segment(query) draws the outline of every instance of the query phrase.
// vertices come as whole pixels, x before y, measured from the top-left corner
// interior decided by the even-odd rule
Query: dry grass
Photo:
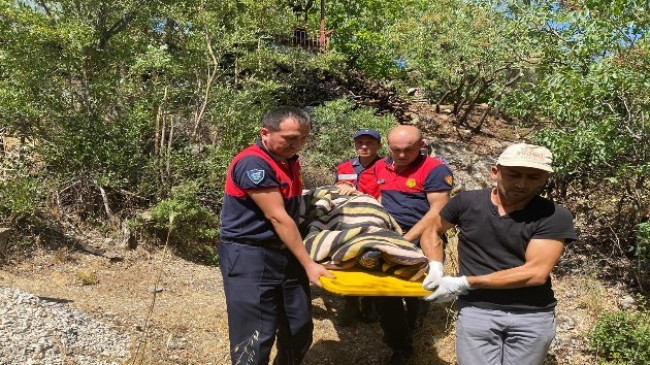
[[[227,354],[226,320],[218,269],[192,264],[174,257],[163,269],[163,292],[159,293],[149,324],[144,326],[153,296],[148,287],[155,284],[158,273],[159,254],[155,253],[148,258],[146,252],[131,252],[124,262],[112,263],[107,259],[73,252],[73,260],[60,264],[51,253],[43,252],[32,261],[0,271],[0,285],[14,287],[36,295],[72,300],[72,306],[116,327],[120,330],[131,334],[133,341],[132,354],[139,344],[143,344],[143,351],[137,359],[131,359],[125,364],[226,364],[223,354]],[[95,274],[99,279],[95,285],[83,286],[78,284],[77,273],[89,267],[101,267]]]
[[[590,318],[596,318],[604,312],[612,309],[612,302],[603,300],[606,298],[606,289],[594,276],[579,276],[572,279],[572,288],[578,292],[577,304],[578,308],[584,309]]]
[[[458,240],[457,233],[456,229],[452,229],[447,232],[448,243],[446,244],[444,256],[445,255],[444,269],[446,275],[457,275],[459,272],[458,249]]]
[[[81,285],[94,285],[98,283],[98,279],[97,276],[94,272],[86,270],[78,270],[76,273],[76,277],[78,281]]]
[[[576,275],[571,277],[567,276],[554,278],[554,286],[556,293],[556,297],[559,297],[557,313],[562,314],[570,314],[575,324],[575,329],[582,333],[586,333],[592,329],[598,317],[605,312],[618,310],[617,299],[621,293],[616,293],[616,288],[607,289],[602,282],[593,276],[585,275]]]

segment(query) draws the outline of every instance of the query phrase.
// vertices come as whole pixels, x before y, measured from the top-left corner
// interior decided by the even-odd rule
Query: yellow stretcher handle
[[[387,296],[410,297],[422,297],[430,295],[432,292],[422,288],[422,281],[410,281],[399,278],[393,275],[380,272],[372,272],[355,269],[349,270],[331,271],[337,278],[329,278],[321,276],[320,280],[324,289],[334,293],[344,295],[367,296]]]

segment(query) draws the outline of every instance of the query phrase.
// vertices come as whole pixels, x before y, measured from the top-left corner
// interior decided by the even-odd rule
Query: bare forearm
[[[521,266],[505,270],[495,272],[490,274],[477,276],[468,276],[467,280],[472,288],[495,289],[512,289],[526,287],[539,286],[544,284],[548,279],[549,274],[547,270],[531,266],[525,264]]]
[[[435,261],[442,262],[443,260],[444,244],[442,239],[437,233],[429,234],[429,231],[427,229],[421,238],[420,242],[423,252],[429,261]]]
[[[523,265],[485,275],[468,277],[468,282],[472,288],[501,289],[509,289],[544,285],[547,281],[552,270],[560,259],[564,249],[564,240],[552,239],[534,239],[529,242],[526,252],[526,260]]]
[[[290,216],[285,209],[282,197],[280,193],[277,189],[271,189],[262,191],[250,192],[251,197],[264,213],[265,217],[272,225],[275,231],[279,237],[296,258],[305,270],[309,280],[314,285],[321,286],[320,279],[321,276],[334,277],[323,266],[314,262],[308,254],[303,244],[301,236],[295,221]]]
[[[407,239],[412,242],[420,238],[428,227],[429,229],[439,217],[440,210],[446,205],[449,200],[449,191],[443,191],[441,192],[435,192],[427,193],[427,200],[430,207],[426,214],[403,236]]]
[[[420,226],[420,222],[414,226],[407,232],[404,234],[404,238],[409,241],[413,242],[420,238],[423,232],[424,228]]]
[[[421,238],[423,234],[427,227],[431,225],[433,218],[437,213],[430,211],[421,219],[408,231],[404,234],[404,238],[412,242],[416,240]]]
[[[444,235],[449,229],[454,228],[452,224],[446,221],[438,214],[436,214],[433,219],[431,225],[426,228],[421,238],[420,242],[423,252],[430,261],[437,261],[442,262],[444,257],[444,251],[445,247],[443,239]]]

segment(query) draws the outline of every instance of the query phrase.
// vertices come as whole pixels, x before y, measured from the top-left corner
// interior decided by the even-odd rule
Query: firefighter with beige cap
[[[577,238],[573,225],[573,217],[567,209],[539,195],[553,171],[553,155],[546,147],[519,143],[508,146],[489,170],[496,185],[490,189],[460,192],[449,201],[422,236],[422,248],[429,258],[443,260],[443,243],[441,237],[448,230],[457,227],[460,276],[444,276],[424,281],[423,286],[434,293],[424,299],[436,302],[448,302],[457,300],[459,310],[456,329],[456,351],[459,365],[542,364],[555,334],[555,312],[556,300],[552,289],[550,273],[561,257],[565,245]]]

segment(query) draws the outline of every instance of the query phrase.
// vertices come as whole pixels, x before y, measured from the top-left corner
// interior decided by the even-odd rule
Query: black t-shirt
[[[462,192],[452,198],[442,210],[440,214],[443,219],[458,226],[460,274],[471,276],[482,275],[523,265],[525,261],[525,253],[530,239],[564,239],[567,243],[577,239],[573,224],[573,217],[569,211],[547,199],[537,196],[523,209],[500,217],[496,206],[491,201],[491,189],[483,190]],[[478,307],[516,311],[550,309],[554,307],[556,302],[549,277],[544,285],[513,289],[474,289],[459,298]]]

